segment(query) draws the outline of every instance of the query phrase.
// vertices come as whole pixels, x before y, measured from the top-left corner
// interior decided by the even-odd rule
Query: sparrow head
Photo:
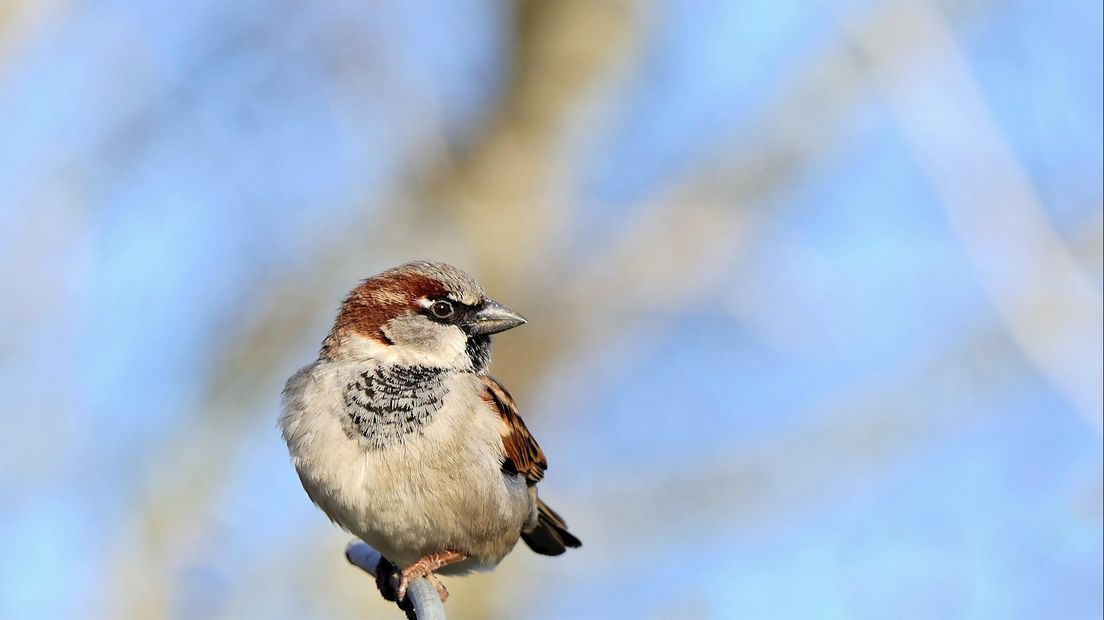
[[[487,297],[483,289],[470,275],[446,263],[418,261],[405,264],[364,280],[344,300],[332,330],[323,345],[322,357],[335,358],[344,354],[392,357],[396,362],[444,367],[470,366],[477,371],[483,370],[489,361],[490,335],[524,324],[526,320],[513,310]]]

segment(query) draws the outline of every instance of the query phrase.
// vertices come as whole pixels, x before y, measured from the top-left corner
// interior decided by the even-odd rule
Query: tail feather
[[[531,530],[522,532],[522,538],[531,549],[540,554],[553,556],[563,554],[567,547],[576,548],[581,546],[581,541],[569,532],[566,524],[562,518],[542,501],[538,499],[538,518],[537,523]]]

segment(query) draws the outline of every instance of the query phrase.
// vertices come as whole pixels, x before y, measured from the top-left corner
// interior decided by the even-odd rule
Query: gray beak
[[[471,316],[465,324],[467,331],[473,335],[488,335],[498,333],[521,325],[527,322],[520,314],[506,306],[487,298],[480,309]]]

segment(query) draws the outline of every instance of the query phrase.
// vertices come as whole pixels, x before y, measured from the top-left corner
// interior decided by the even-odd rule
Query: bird
[[[398,586],[391,592],[401,605],[412,581],[427,576],[444,602],[449,594],[436,575],[458,575],[493,569],[522,539],[535,553],[554,556],[582,545],[560,516],[538,497],[537,488],[548,466],[546,456],[523,421],[513,398],[502,384],[490,376],[491,336],[527,323],[518,312],[490,298],[471,275],[445,262],[413,261],[364,279],[345,298],[314,362],[292,374],[283,391],[279,425],[295,469],[309,498],[335,523],[379,551],[398,571]]]

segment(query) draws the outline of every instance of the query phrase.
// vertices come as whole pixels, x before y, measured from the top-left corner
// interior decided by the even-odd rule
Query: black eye
[[[442,318],[442,319],[450,317],[454,311],[453,305],[449,302],[444,300],[440,300],[435,302],[431,307],[432,313],[438,318]]]

